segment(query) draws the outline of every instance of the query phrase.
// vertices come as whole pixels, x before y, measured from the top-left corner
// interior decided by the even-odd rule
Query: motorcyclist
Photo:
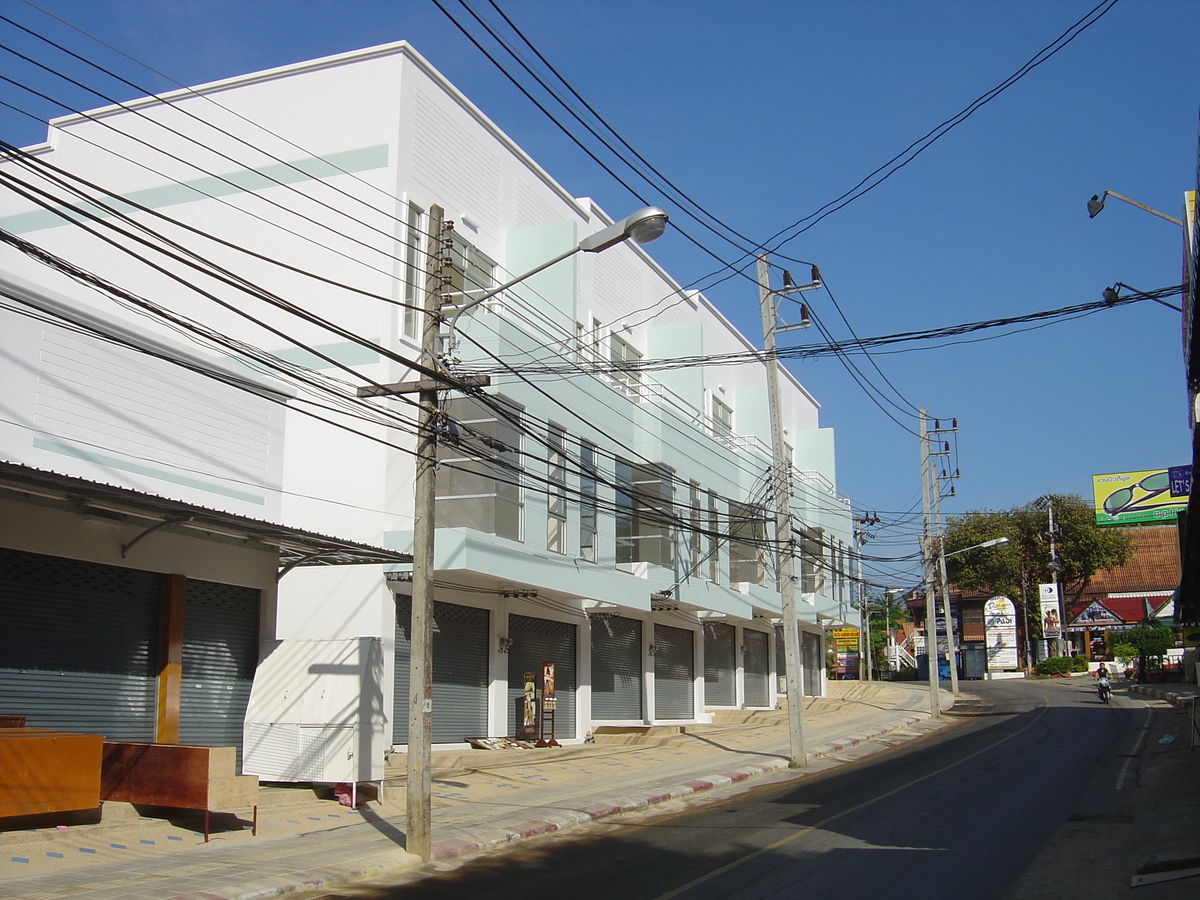
[[[1101,663],[1095,674],[1098,684],[1098,693],[1101,700],[1107,703],[1111,694],[1111,689],[1109,673],[1104,663]]]

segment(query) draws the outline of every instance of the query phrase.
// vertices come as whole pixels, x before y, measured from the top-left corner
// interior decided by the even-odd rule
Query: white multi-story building
[[[104,729],[129,739],[235,740],[261,642],[378,638],[384,674],[370,709],[394,744],[406,743],[415,417],[411,396],[356,400],[355,388],[414,380],[429,260],[430,215],[440,209],[454,227],[444,246],[450,295],[502,283],[573,247],[612,220],[591,201],[573,197],[403,42],[264,72],[52,121],[47,142],[0,161],[0,262],[1,472],[0,607],[18,655],[0,654],[0,712],[27,713],[29,724]],[[597,725],[701,720],[718,707],[774,707],[781,689],[781,602],[774,576],[770,436],[765,370],[750,343],[700,294],[685,291],[638,245],[622,244],[597,254],[576,254],[462,315],[444,365],[453,375],[490,375],[483,397],[444,392],[438,467],[433,735],[436,744],[514,733],[525,673],[557,664],[556,737],[576,741]],[[798,590],[806,693],[823,692],[825,625],[852,619],[850,508],[836,490],[832,431],[819,426],[817,401],[785,375],[780,409],[793,466],[793,507],[801,547]],[[46,700],[45,685],[69,673],[78,687],[68,696]],[[138,639],[115,640],[123,620],[136,621]],[[742,355],[738,365],[704,362]]]

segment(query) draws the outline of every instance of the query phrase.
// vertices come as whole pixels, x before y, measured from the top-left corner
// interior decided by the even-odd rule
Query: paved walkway
[[[213,816],[211,843],[203,844],[202,819],[193,814],[145,817],[128,804],[105,803],[100,822],[0,832],[0,899],[161,900],[247,900],[334,886],[419,865],[419,860],[403,850],[405,797],[402,755],[389,767],[383,801],[373,798],[354,811],[309,788],[266,786],[261,790],[257,837],[251,837],[249,812]],[[715,724],[650,730],[648,734],[604,736],[596,743],[542,750],[438,752],[433,759],[433,833],[435,858],[448,858],[654,804],[786,768],[788,755],[786,715],[780,712],[723,713]],[[807,756],[816,758],[928,720],[928,692],[922,684],[831,682],[829,697],[809,702],[804,716]]]

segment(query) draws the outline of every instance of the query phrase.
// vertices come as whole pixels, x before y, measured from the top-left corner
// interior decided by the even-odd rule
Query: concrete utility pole
[[[957,696],[959,692],[958,665],[958,654],[948,589],[948,581],[946,568],[943,523],[940,511],[941,487],[940,480],[932,471],[932,457],[941,455],[949,459],[948,449],[945,451],[931,452],[930,475],[933,505],[934,525],[936,529],[938,548],[938,559],[943,617],[946,623],[947,651],[952,693]],[[939,420],[935,420],[935,428],[927,434],[939,435],[956,431],[956,427],[941,429]]]
[[[1060,564],[1057,557],[1056,542],[1057,533],[1054,516],[1053,501],[1050,496],[1046,494],[1046,503],[1049,521],[1049,537],[1051,557],[1051,565],[1057,597],[1057,603],[1059,631],[1056,643],[1057,651],[1056,656],[1065,656],[1065,622],[1063,604],[1063,594],[1060,575]]]
[[[926,416],[926,411],[923,407],[919,412],[919,432],[921,456],[921,491],[924,527],[921,542],[921,551],[924,568],[926,600],[925,607],[926,654],[928,666],[931,712],[932,717],[936,718],[940,716],[937,633],[934,582],[934,561],[932,549],[931,513],[930,503],[931,471]]]
[[[782,415],[780,407],[779,366],[775,353],[775,332],[806,326],[806,321],[792,326],[777,326],[776,293],[770,289],[768,264],[765,256],[758,255],[757,268],[772,441],[772,461],[776,507],[777,577],[782,606],[790,746],[789,766],[794,768],[806,766],[804,739],[802,673],[796,600],[795,555],[791,509],[791,472],[792,466],[783,437]],[[819,274],[814,266],[812,284],[801,286],[786,285],[783,294],[820,287]]]
[[[358,397],[389,396],[408,393],[419,394],[418,427],[414,489],[414,549],[410,660],[409,727],[407,751],[406,849],[428,862],[431,856],[432,627],[434,601],[435,551],[436,457],[440,412],[437,391],[450,388],[468,393],[490,385],[489,376],[445,377],[358,388]],[[453,222],[444,221],[444,209],[434,204],[429,213],[429,241],[421,364],[429,372],[440,373],[442,306],[450,298]],[[451,341],[457,320],[463,313],[578,252],[598,253],[629,240],[645,245],[662,235],[669,217],[659,207],[645,207],[587,237],[572,248],[501,285],[480,290],[474,299],[464,299],[451,320]]]

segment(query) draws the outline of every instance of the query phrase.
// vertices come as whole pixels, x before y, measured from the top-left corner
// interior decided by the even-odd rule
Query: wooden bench
[[[101,799],[156,806],[203,810],[205,842],[209,840],[209,815],[211,810],[226,810],[253,807],[252,834],[257,834],[258,776],[236,774],[236,749],[232,747],[211,747],[177,744],[107,741],[103,741],[103,761],[100,793]]]
[[[0,728],[0,817],[34,815],[99,808],[100,802],[101,760],[102,736],[23,727]]]

